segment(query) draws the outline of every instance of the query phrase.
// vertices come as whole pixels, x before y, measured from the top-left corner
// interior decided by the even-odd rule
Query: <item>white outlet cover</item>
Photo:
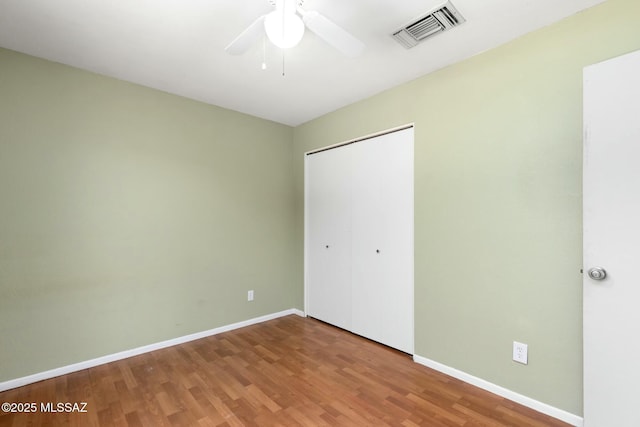
[[[249,301],[253,301],[254,299],[254,292],[253,290],[249,290],[247,296],[247,300]]]
[[[524,364],[528,364],[528,346],[529,345],[515,341],[513,343],[513,361]]]

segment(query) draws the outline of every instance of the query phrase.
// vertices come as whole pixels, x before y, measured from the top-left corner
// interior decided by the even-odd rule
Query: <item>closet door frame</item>
[[[309,184],[308,167],[307,163],[310,155],[324,151],[338,148],[347,145],[356,143],[388,134],[411,128],[415,129],[414,123],[409,123],[403,125],[377,132],[354,139],[312,150],[304,153],[304,254],[304,305],[305,315],[310,315],[309,310],[309,250],[308,246],[309,242],[309,223],[308,188]],[[415,320],[414,308],[415,304],[414,281],[414,255],[411,258],[411,276],[412,300],[410,309],[411,311],[411,335],[415,343]],[[414,224],[412,220],[411,227],[412,256],[414,252],[414,237],[415,233]],[[413,196],[415,177],[412,182],[410,191]],[[415,206],[412,202],[412,210]],[[410,348],[413,349],[413,342]]]

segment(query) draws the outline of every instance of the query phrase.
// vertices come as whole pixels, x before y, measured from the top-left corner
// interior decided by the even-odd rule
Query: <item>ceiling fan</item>
[[[235,55],[243,54],[265,34],[273,44],[284,49],[292,47],[298,44],[302,38],[306,27],[324,41],[344,54],[353,57],[359,55],[364,48],[364,44],[348,32],[327,18],[316,11],[306,11],[301,8],[304,0],[269,0],[275,10],[258,18],[225,48],[226,52]]]

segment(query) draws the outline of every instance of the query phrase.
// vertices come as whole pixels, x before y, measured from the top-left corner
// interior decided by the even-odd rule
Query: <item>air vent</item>
[[[401,45],[408,49],[413,47],[433,36],[449,29],[457,26],[465,22],[464,18],[453,5],[449,0],[447,3],[424,15],[391,34]]]

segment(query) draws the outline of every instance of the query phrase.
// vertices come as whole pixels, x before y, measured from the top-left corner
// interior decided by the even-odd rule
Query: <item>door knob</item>
[[[589,277],[594,280],[603,280],[606,278],[607,274],[604,268],[600,267],[592,267],[588,272]]]

